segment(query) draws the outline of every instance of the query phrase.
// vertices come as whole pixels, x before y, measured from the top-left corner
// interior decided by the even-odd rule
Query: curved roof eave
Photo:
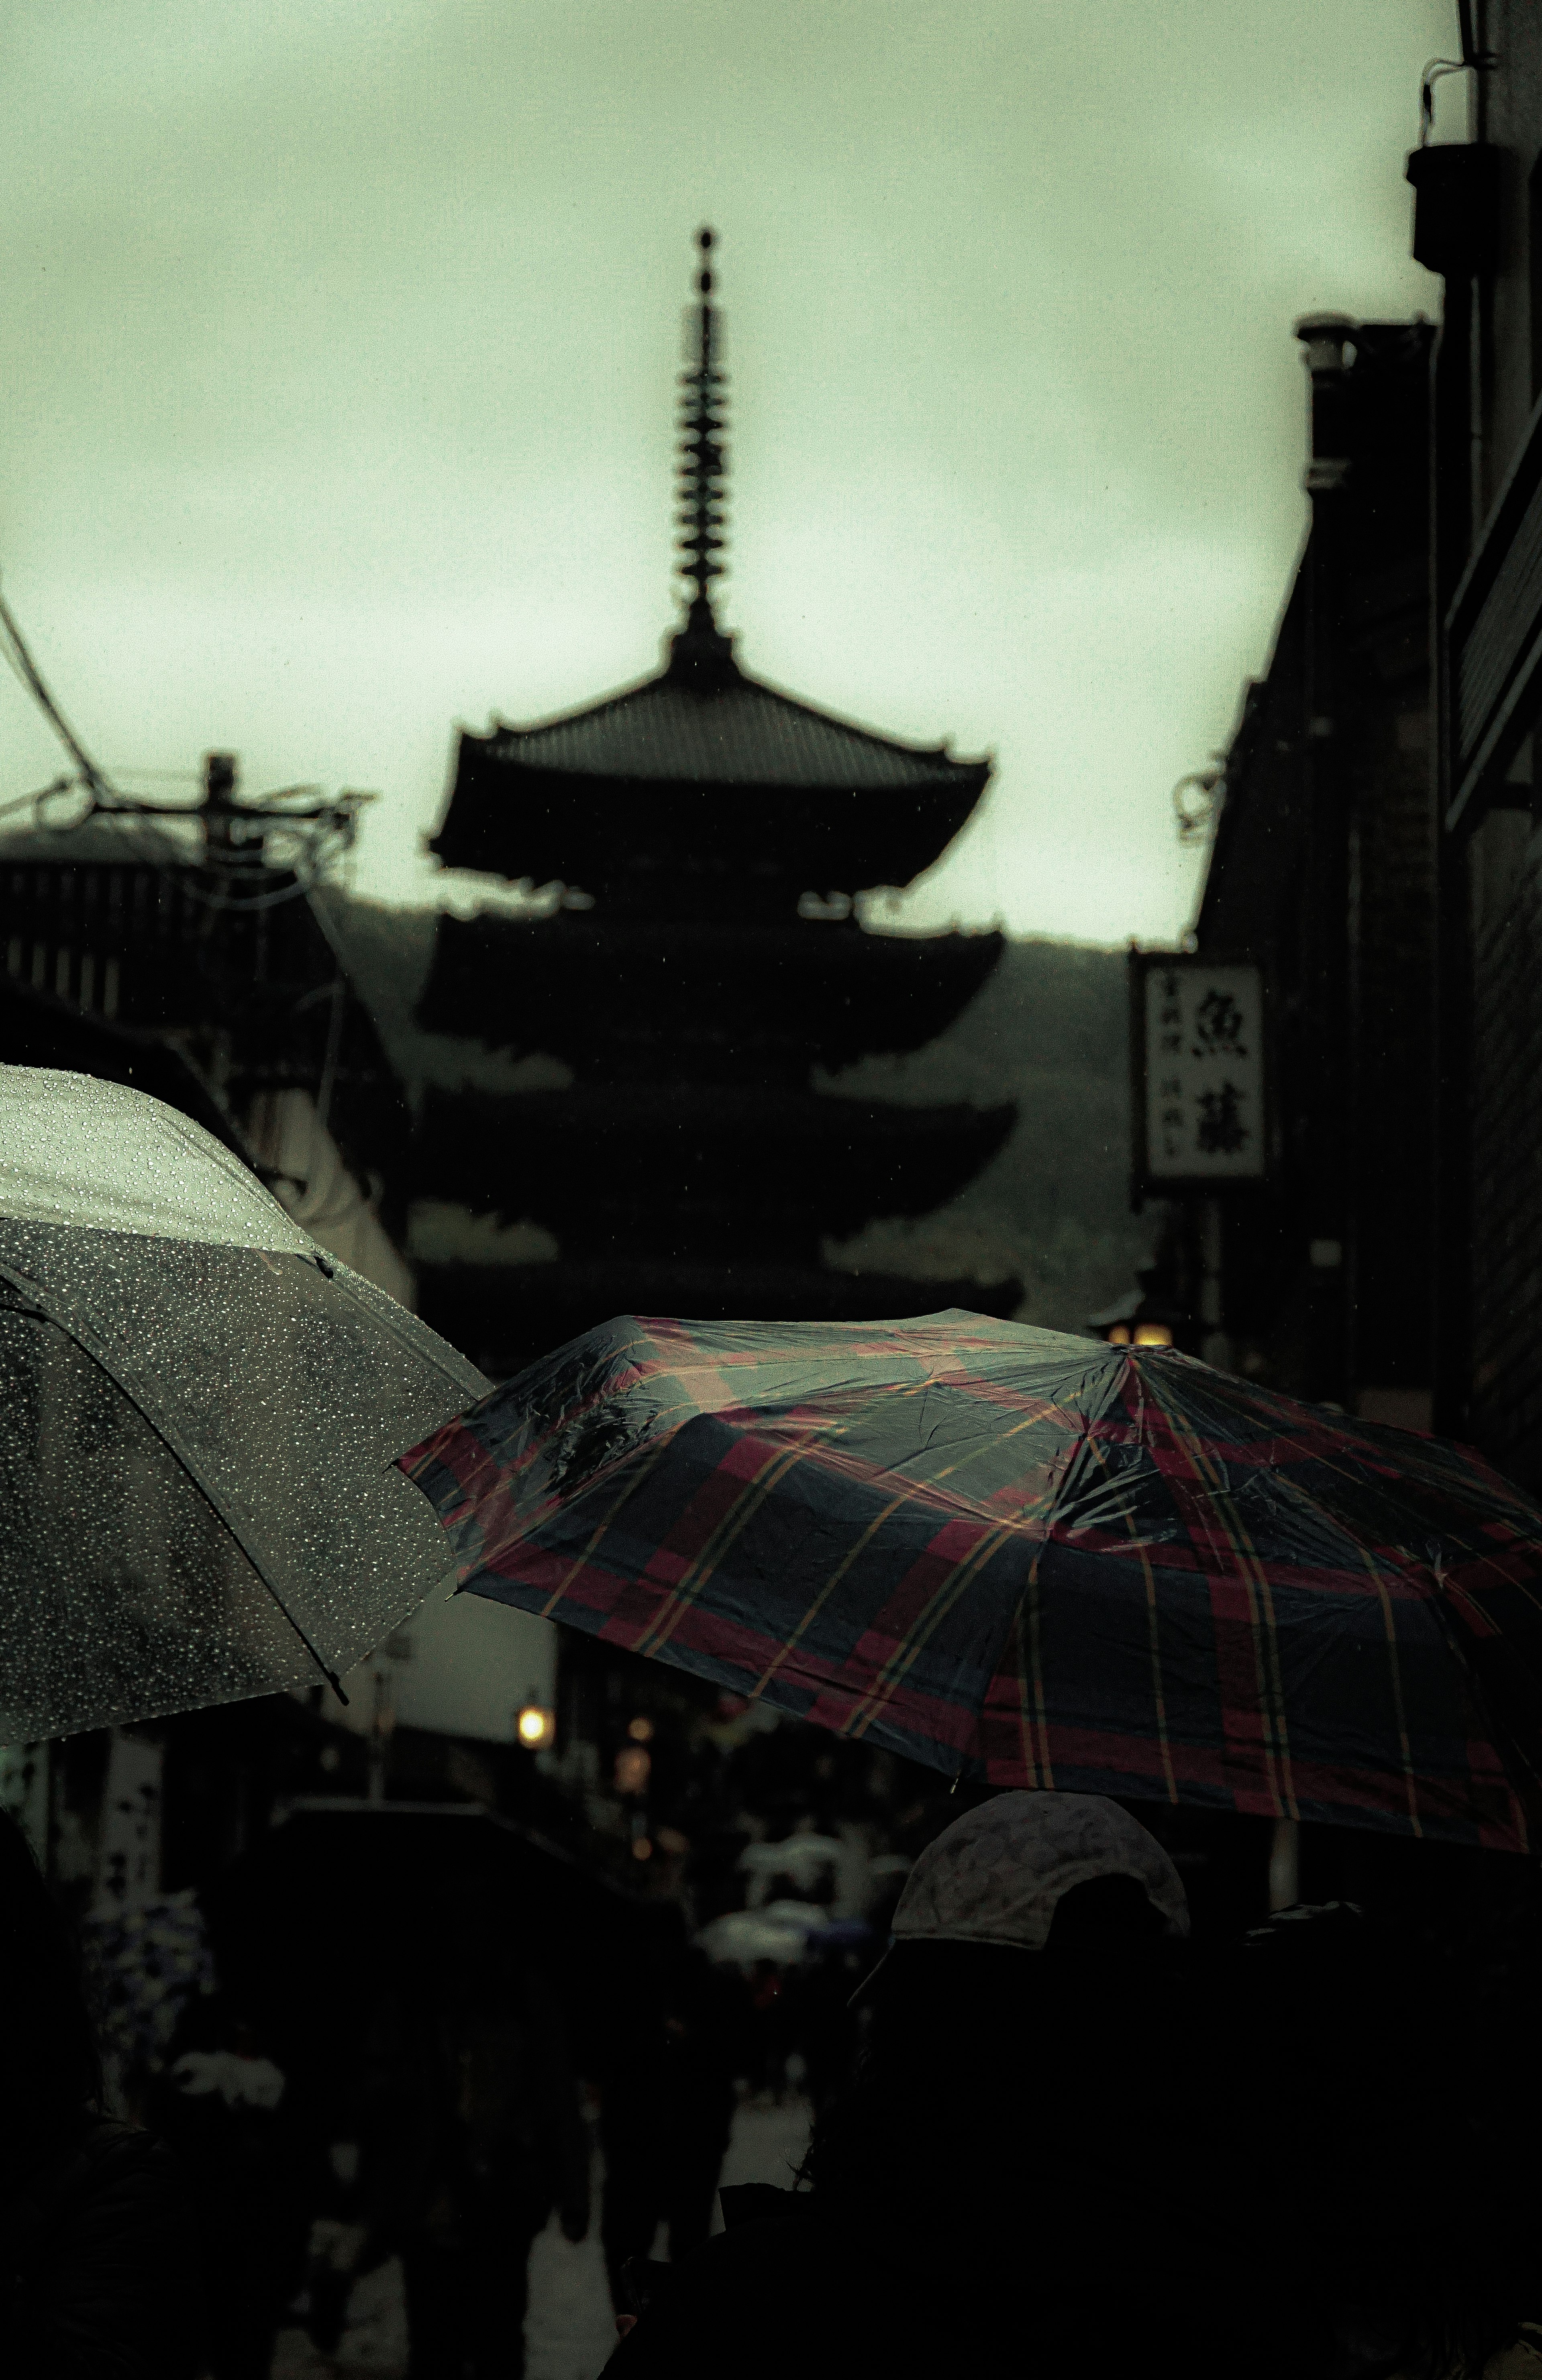
[[[868,790],[983,787],[992,771],[990,758],[956,759],[943,744],[924,747],[879,734],[736,671],[705,686],[692,686],[666,669],[602,700],[526,727],[495,719],[485,736],[465,729],[462,736],[504,765],[586,782],[752,783],[769,788],[851,790],[850,778],[866,779]]]

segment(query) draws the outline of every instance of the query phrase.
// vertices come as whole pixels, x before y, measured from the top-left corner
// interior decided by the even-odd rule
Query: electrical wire
[[[204,857],[201,863],[165,834],[163,820],[198,821],[199,812],[191,809],[157,810],[152,804],[99,800],[84,777],[69,776],[0,806],[0,819],[31,805],[40,830],[72,834],[92,820],[99,820],[142,857],[165,869],[176,869],[183,895],[203,908],[222,913],[260,913],[310,896],[352,845],[351,821],[332,824],[325,832],[307,839],[293,868],[279,868],[261,854],[231,863]],[[256,893],[213,889],[197,880],[193,871],[201,865],[204,870],[231,880],[288,874],[290,881]],[[82,791],[90,797],[80,816],[66,821],[50,821],[41,805],[71,791]],[[283,823],[285,813],[273,814],[275,823]],[[297,829],[307,822],[296,819],[290,822]],[[253,804],[250,814],[263,815]]]
[[[256,914],[308,898],[353,844],[358,807],[369,795],[345,795],[329,802],[319,786],[287,786],[242,806],[237,815],[290,826],[301,844],[291,868],[276,869],[267,856],[264,838],[256,853],[204,850],[203,872],[227,880],[287,873],[290,882],[260,892],[222,891],[196,881],[196,864],[169,839],[156,821],[170,817],[198,817],[193,808],[171,811],[121,790],[90,754],[49,688],[5,597],[0,590],[0,657],[40,708],[76,765],[76,774],[0,808],[0,818],[32,804],[38,826],[45,826],[42,804],[79,786],[89,797],[82,814],[53,831],[71,833],[99,816],[122,834],[133,820],[136,841],[162,853],[156,865],[176,868],[185,896],[212,912]],[[121,772],[152,780],[202,783],[189,772],[145,771]],[[305,813],[282,807],[303,797],[319,806]]]
[[[43,680],[2,590],[0,594],[0,622],[14,658],[13,666],[18,667],[24,681],[59,736],[83,777],[94,791],[99,787],[108,790],[103,772],[89,755]]]
[[[133,767],[120,767],[114,773],[120,777],[126,776],[162,782],[175,782],[201,786],[203,780],[199,771],[183,770],[154,770]]]
[[[1497,62],[1495,53],[1476,48],[1472,40],[1468,10],[1463,9],[1463,56],[1458,59],[1438,57],[1427,60],[1421,75],[1419,93],[1419,147],[1427,147],[1433,128],[1435,84],[1451,74],[1489,72]]]
[[[45,827],[44,804],[64,794],[84,792],[85,808],[59,832],[75,832],[95,816],[131,844],[136,856],[149,856],[193,903],[212,913],[255,914],[278,908],[321,891],[328,871],[355,846],[358,808],[373,796],[346,792],[332,801],[315,785],[289,785],[224,814],[233,829],[235,817],[251,817],[298,840],[294,863],[287,870],[273,867],[260,826],[254,850],[229,838],[212,843],[205,829],[202,868],[165,832],[165,820],[200,820],[200,811],[190,806],[171,809],[122,792],[90,755],[48,687],[4,595],[0,591],[0,657],[39,706],[75,764],[75,771],[31,793],[0,804],[0,820],[30,808],[35,826]],[[319,901],[312,909],[332,949],[335,974],[323,992],[330,1012],[315,1111],[324,1131],[342,1061],[348,984],[334,930]],[[323,1226],[370,1205],[360,1184],[348,1172],[341,1208],[315,1220]],[[234,885],[287,872],[291,880],[260,892],[213,889],[199,880],[200,872]],[[190,772],[144,770],[120,772],[153,782],[203,783]],[[310,805],[303,810],[289,807],[302,799]]]
[[[1427,61],[1421,76],[1419,96],[1419,146],[1427,146],[1433,128],[1434,113],[1434,88],[1437,82],[1450,75],[1470,71],[1466,61],[1438,58]]]
[[[42,802],[51,796],[71,789],[77,781],[67,777],[60,777],[48,786],[28,795],[18,797],[0,805],[0,819],[18,810]]]

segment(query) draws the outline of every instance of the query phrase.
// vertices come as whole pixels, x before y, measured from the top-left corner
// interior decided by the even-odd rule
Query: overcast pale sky
[[[299,781],[378,789],[356,868],[358,889],[396,900],[436,897],[421,843],[443,805],[454,726],[571,709],[650,670],[674,615],[670,570],[674,387],[697,223],[717,225],[732,378],[732,562],[721,611],[754,673],[879,730],[998,758],[988,802],[908,911],[1108,941],[1176,933],[1192,899],[1194,864],[1174,841],[1170,788],[1226,736],[1245,678],[1260,668],[1303,527],[1304,378],[1291,323],[1309,307],[1388,318],[1435,310],[1439,286],[1409,260],[1404,164],[1422,63],[1456,38],[1449,0],[27,0],[0,7],[6,303],[0,309],[0,572],[47,674],[96,754],[121,770],[194,771],[205,747],[237,749],[251,792]],[[0,678],[0,799],[53,776],[57,747],[12,681]],[[1442,84],[1441,129],[1461,137],[1462,81]]]

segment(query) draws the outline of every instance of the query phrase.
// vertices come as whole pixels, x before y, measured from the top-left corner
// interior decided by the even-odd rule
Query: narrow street
[[[1542,0],[716,0],[0,1],[7,237],[0,483],[0,2380],[1034,2380],[1140,2364],[1143,2380],[1542,2380]]]
[[[604,2168],[597,2153],[593,2168],[594,2218],[588,2240],[576,2246],[564,2239],[555,2215],[531,2253],[527,2380],[595,2380],[614,2343],[613,2324],[599,2238],[598,2212]],[[349,2325],[334,2357],[320,2355],[297,2327],[281,2333],[272,2380],[336,2380],[336,2375],[370,2375],[370,2380],[406,2380],[407,2343],[400,2266],[394,2260],[358,2284]],[[787,2186],[807,2143],[808,2111],[804,2101],[791,2101],[782,2107],[747,2103],[738,2109],[722,2180],[727,2186],[754,2181]],[[654,2253],[665,2253],[662,2237]]]

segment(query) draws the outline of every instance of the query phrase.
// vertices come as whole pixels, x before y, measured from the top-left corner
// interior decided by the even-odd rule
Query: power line
[[[4,593],[0,591],[0,618],[14,658],[12,664],[18,672],[92,791],[110,791],[103,772],[87,752],[47,686],[28,647]]]
[[[228,880],[287,872],[291,882],[258,892],[213,890],[196,881],[193,864],[153,822],[168,817],[198,817],[197,809],[167,809],[120,790],[87,750],[47,685],[4,594],[0,591],[0,656],[38,705],[76,765],[77,774],[0,807],[0,818],[32,804],[38,825],[42,828],[42,803],[78,785],[90,796],[84,812],[55,832],[74,832],[94,817],[102,817],[122,833],[130,819],[152,848],[161,845],[160,867],[176,868],[187,897],[213,912],[251,913],[273,909],[308,896],[353,844],[358,804],[371,796],[345,794],[330,803],[316,785],[290,785],[241,807],[240,814],[290,827],[301,843],[294,866],[286,870],[273,868],[261,842],[254,857],[232,851],[216,856],[205,844],[204,871]],[[184,771],[127,771],[122,773],[182,783],[201,781]],[[321,806],[308,812],[293,811],[281,806],[304,796]]]
[[[0,805],[0,819],[28,807],[39,804],[53,795],[70,790],[77,781],[68,777],[60,777],[46,787]]]

